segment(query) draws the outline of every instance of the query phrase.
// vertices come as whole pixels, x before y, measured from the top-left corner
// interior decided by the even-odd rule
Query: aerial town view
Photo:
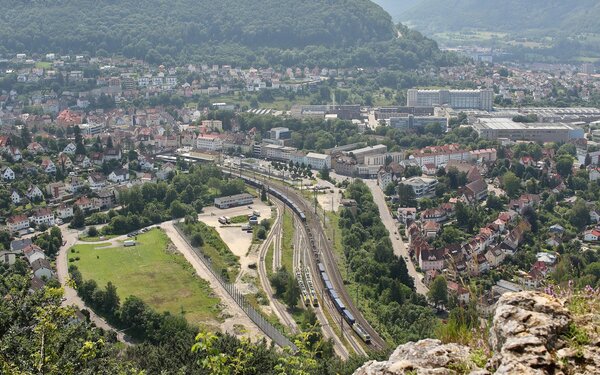
[[[216,4],[203,0],[40,1],[0,0],[0,197],[0,374],[216,374],[221,375],[600,374],[600,27],[600,3],[594,0],[458,0],[451,2],[439,0],[224,0]]]

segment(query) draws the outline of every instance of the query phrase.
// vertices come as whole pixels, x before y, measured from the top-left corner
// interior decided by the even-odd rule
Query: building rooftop
[[[539,128],[548,129],[559,129],[572,130],[575,128],[571,125],[566,123],[524,123],[516,122],[509,118],[480,118],[475,126],[482,129],[507,130],[522,130]]]

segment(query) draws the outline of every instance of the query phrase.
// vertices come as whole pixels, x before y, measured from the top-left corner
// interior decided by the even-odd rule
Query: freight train
[[[280,191],[271,187],[267,187],[267,192],[275,197],[291,208],[304,224],[310,240],[313,252],[317,261],[317,266],[320,276],[325,288],[325,293],[327,293],[333,302],[335,308],[363,341],[369,344],[371,341],[371,337],[361,325],[357,323],[351,312],[346,308],[332,284],[323,263],[319,262],[318,257],[318,252],[313,239],[310,229],[306,224],[306,216],[304,212],[299,206]],[[240,176],[245,183],[256,188],[265,189],[264,184],[258,180],[244,176]],[[314,294],[314,290],[311,292]]]

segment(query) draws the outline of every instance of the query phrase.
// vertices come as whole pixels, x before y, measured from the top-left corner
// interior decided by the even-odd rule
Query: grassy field
[[[283,215],[283,231],[281,247],[281,262],[282,266],[286,268],[290,272],[294,272],[293,265],[293,238],[295,231],[293,218],[293,214],[287,206]]]
[[[183,314],[190,323],[207,327],[203,324],[208,320],[216,321],[219,313],[218,307],[219,299],[213,296],[208,283],[197,276],[192,266],[179,253],[169,250],[170,241],[163,231],[156,229],[138,236],[138,244],[134,247],[110,246],[110,242],[101,245],[87,244],[76,245],[69,254],[69,258],[80,258],[73,262],[79,269],[84,279],[93,279],[103,288],[109,280],[115,285],[122,302],[128,295],[136,295],[158,311],[168,311],[174,314]]]

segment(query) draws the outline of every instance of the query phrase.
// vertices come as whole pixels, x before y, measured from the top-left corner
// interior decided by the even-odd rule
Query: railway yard
[[[383,339],[369,324],[355,305],[346,288],[338,268],[338,264],[331,241],[326,236],[322,222],[312,206],[300,192],[288,187],[282,182],[270,179],[262,181],[252,177],[241,171],[239,175],[247,185],[260,189],[266,189],[271,200],[275,204],[277,215],[272,227],[260,251],[260,261],[258,267],[261,284],[269,299],[269,303],[282,323],[292,332],[297,332],[298,326],[284,305],[274,297],[267,275],[267,267],[276,270],[282,265],[282,251],[283,211],[290,210],[294,213],[293,254],[293,270],[289,270],[297,279],[301,292],[301,302],[307,308],[312,308],[316,315],[325,337],[332,339],[335,352],[342,358],[347,358],[353,354],[363,355],[372,350],[384,349],[387,344]],[[270,246],[273,252],[272,264],[266,264],[265,259]]]

